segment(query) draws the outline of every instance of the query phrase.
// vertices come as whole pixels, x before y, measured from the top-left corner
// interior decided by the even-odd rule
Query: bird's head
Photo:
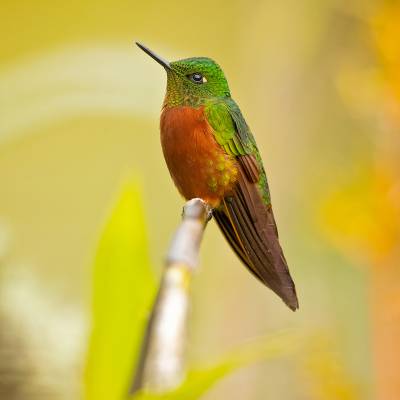
[[[184,59],[172,62],[168,62],[140,43],[136,43],[140,48],[161,65],[164,67],[167,73],[167,91],[164,105],[170,107],[181,105],[198,106],[202,105],[208,100],[215,98],[229,97],[230,93],[228,83],[222,70],[216,62],[209,58],[203,57],[197,57]]]

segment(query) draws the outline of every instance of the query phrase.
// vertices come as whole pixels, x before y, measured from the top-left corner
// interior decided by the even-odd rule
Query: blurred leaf
[[[367,168],[339,189],[337,187],[321,207],[321,227],[332,242],[347,255],[351,257],[357,257],[363,259],[367,256],[369,261],[385,259],[398,245],[400,237],[400,201],[399,179],[394,171],[384,165],[380,165],[373,170]]]
[[[201,368],[196,368],[189,372],[187,378],[179,388],[166,394],[160,394],[138,393],[131,400],[180,400],[178,399],[193,400],[198,399],[204,394],[218,381],[237,369],[244,367],[257,362],[266,360],[285,355],[293,351],[299,346],[299,339],[296,335],[282,334],[264,337],[243,345],[224,356],[221,360],[210,366]]]
[[[85,400],[111,400],[124,398],[128,390],[139,348],[142,335],[155,290],[155,284],[149,263],[144,221],[139,192],[135,184],[129,181],[123,186],[121,195],[102,233],[95,260],[93,281],[92,330],[89,345],[85,375]]]
[[[362,393],[361,386],[357,378],[348,369],[336,347],[337,341],[327,334],[315,334],[310,341],[306,352],[303,357],[304,359],[301,370],[304,375],[302,381],[309,385],[310,392],[308,398],[316,400],[359,400],[365,398]]]

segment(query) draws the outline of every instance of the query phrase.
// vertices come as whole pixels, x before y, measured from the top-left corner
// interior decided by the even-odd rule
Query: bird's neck
[[[163,107],[169,108],[179,106],[186,106],[190,107],[197,108],[205,104],[207,100],[201,97],[197,96],[192,93],[188,92],[183,92],[178,91],[174,88],[169,89],[167,86],[167,91],[164,100]]]

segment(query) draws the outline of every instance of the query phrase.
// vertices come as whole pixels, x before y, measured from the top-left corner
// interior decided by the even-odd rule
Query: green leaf
[[[155,284],[148,257],[144,218],[138,189],[133,182],[127,182],[123,187],[120,197],[102,233],[94,263],[92,318],[92,330],[89,344],[85,374],[85,400],[120,400],[127,397],[147,318],[155,293]]]
[[[287,333],[281,333],[273,336],[264,337],[245,344],[224,356],[221,360],[207,367],[193,369],[188,375],[186,379],[180,387],[173,391],[163,394],[138,393],[130,400],[194,400],[198,399],[204,394],[218,381],[230,373],[238,369],[254,363],[286,355],[293,352],[299,345],[299,338],[295,335]]]

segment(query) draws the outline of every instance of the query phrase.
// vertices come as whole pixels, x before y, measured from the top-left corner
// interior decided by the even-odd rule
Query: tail
[[[256,183],[251,181],[240,166],[239,168],[239,178],[234,192],[223,200],[219,208],[214,210],[213,215],[224,235],[235,252],[250,271],[262,282],[273,291],[294,311],[299,307],[294,283],[290,275],[289,270],[278,239],[278,234],[272,210],[271,205],[266,205]]]

